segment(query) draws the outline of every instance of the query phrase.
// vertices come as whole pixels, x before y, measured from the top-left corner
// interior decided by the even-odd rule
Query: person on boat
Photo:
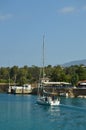
[[[53,94],[52,98],[53,102],[55,98]]]
[[[47,101],[47,95],[45,98],[45,101]]]

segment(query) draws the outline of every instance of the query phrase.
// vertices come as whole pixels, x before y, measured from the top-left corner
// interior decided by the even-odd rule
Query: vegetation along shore
[[[15,85],[16,82],[16,85],[21,86],[19,85],[30,84],[34,87],[37,87],[37,84],[39,80],[39,78],[41,67],[35,66],[34,65],[30,67],[26,66],[22,67],[15,66],[11,67],[1,67],[0,70],[0,92],[6,92],[9,85],[9,79],[11,85]],[[54,66],[49,65],[44,68],[45,72],[45,77],[47,77],[51,80],[49,81],[58,82],[56,81],[61,82],[67,82],[72,83],[70,84],[74,87],[75,86],[77,87],[79,82],[83,80],[86,80],[86,66],[82,65],[74,65],[67,67],[63,67],[59,65],[55,66]]]

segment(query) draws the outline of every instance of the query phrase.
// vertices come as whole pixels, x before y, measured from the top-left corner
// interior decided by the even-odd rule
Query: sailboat
[[[48,92],[44,89],[47,88],[48,83],[49,84],[51,84],[51,82],[49,82],[49,79],[45,77],[44,66],[44,35],[43,37],[43,61],[42,74],[42,78],[39,78],[38,89],[38,94],[37,103],[41,105],[55,106],[58,106],[60,103],[60,101],[57,96],[54,92],[52,93],[53,92]]]

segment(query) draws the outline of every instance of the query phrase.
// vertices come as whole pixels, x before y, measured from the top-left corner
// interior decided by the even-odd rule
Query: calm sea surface
[[[86,99],[78,98],[61,98],[61,105],[56,107],[43,106],[41,105],[36,104],[36,102],[37,96],[28,95],[22,96],[24,95],[14,95],[4,94],[0,94],[0,130],[86,130]]]

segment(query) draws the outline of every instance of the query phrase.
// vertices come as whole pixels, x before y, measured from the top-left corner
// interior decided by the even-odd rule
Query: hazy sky
[[[86,0],[0,0],[0,67],[3,66],[13,66],[15,65],[22,66],[26,65],[31,66],[33,65],[40,66],[42,62],[42,50],[43,36],[45,33],[45,65],[52,65],[63,64],[67,62],[75,60],[86,59]]]

